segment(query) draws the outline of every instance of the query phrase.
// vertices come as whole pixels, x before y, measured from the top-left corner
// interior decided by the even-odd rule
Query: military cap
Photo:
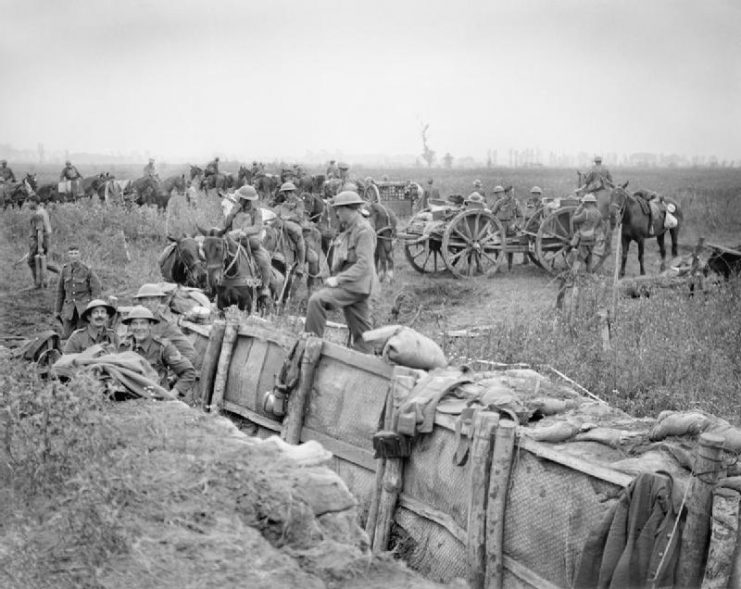
[[[297,190],[296,186],[291,182],[286,182],[281,185],[279,192],[293,191]]]
[[[137,293],[134,298],[164,297],[166,294],[160,287],[159,285],[151,283],[147,283],[142,285]]]
[[[585,203],[597,203],[597,199],[593,193],[588,193],[587,195],[582,198],[582,202]]]
[[[96,308],[99,307],[105,308],[110,318],[116,313],[116,309],[111,305],[105,301],[101,299],[94,299],[89,302],[84,310],[81,315],[81,319],[85,320],[91,311]]]
[[[338,194],[333,200],[331,204],[332,207],[336,207],[356,205],[362,205],[366,202],[361,198],[357,192],[352,191],[348,190],[344,190]]]
[[[496,193],[501,193],[505,192],[504,188],[500,185],[498,185],[494,187],[493,191],[496,195]]]
[[[530,193],[535,194],[542,194],[543,191],[542,190],[539,186],[533,186],[530,191]]]
[[[153,315],[151,311],[144,306],[138,305],[131,309],[128,315],[121,322],[127,325],[129,324],[135,319],[148,319],[152,323],[159,323],[159,319]]]
[[[258,199],[258,194],[254,187],[249,185],[245,185],[240,188],[236,191],[236,195],[241,199],[253,201]]]

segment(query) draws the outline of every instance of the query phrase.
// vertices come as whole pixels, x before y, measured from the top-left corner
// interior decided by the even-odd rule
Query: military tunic
[[[572,219],[576,233],[578,249],[578,258],[583,261],[587,260],[592,253],[597,240],[601,235],[602,217],[599,211],[595,206],[587,207],[581,205],[575,212]]]
[[[0,180],[15,182],[16,178],[11,168],[5,166],[0,168]]]
[[[58,282],[55,312],[61,315],[65,331],[65,337],[69,336],[73,329],[79,328],[80,318],[90,300],[101,297],[101,282],[93,270],[81,262],[64,264]]]
[[[64,181],[65,180],[73,180],[80,179],[81,175],[75,166],[71,165],[65,167],[60,174],[60,180]]]
[[[610,172],[607,168],[600,164],[595,164],[586,175],[584,179],[584,187],[586,192],[596,192],[608,188],[614,187],[612,177]]]
[[[79,353],[97,344],[103,344],[107,347],[111,347],[111,351],[116,351],[119,346],[119,340],[116,332],[112,329],[105,327],[99,331],[95,330],[91,325],[76,330],[71,334],[64,347],[63,354]]]
[[[517,218],[523,218],[523,214],[519,203],[514,196],[505,196],[497,201],[492,208],[491,211],[504,225],[506,233],[510,235],[516,232]]]
[[[171,342],[181,354],[190,361],[194,368],[198,361],[196,350],[191,342],[168,316],[159,309],[154,315],[161,321],[159,323],[152,325],[152,335],[161,339],[166,339]]]
[[[129,336],[122,341],[119,347],[119,351],[133,351],[145,358],[159,376],[159,384],[169,390],[168,375],[168,368],[177,376],[177,380],[172,389],[181,395],[185,395],[196,380],[196,372],[190,361],[181,354],[173,344],[166,339],[151,335],[141,342],[136,342],[133,337]]]

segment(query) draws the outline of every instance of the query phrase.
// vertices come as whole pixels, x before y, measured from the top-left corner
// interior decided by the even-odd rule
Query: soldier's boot
[[[260,247],[252,251],[260,271],[262,284],[261,292],[261,296],[270,296],[270,286],[272,274],[269,255],[265,249]]]
[[[297,268],[296,275],[300,277],[305,273],[306,261],[306,243],[302,236],[298,236],[300,237],[296,240],[297,264]]]
[[[35,288],[40,288],[40,286],[37,281],[36,271],[35,267],[29,266],[32,276],[33,283]]]
[[[513,255],[512,253],[508,253],[507,256],[507,261],[508,271],[512,272],[513,259]]]

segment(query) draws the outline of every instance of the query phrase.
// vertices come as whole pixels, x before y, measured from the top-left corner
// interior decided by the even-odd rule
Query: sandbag
[[[406,326],[392,325],[365,332],[363,338],[365,342],[379,344],[383,341],[382,357],[388,361],[401,365],[419,369],[430,370],[447,366],[447,360],[441,348],[433,340]]]

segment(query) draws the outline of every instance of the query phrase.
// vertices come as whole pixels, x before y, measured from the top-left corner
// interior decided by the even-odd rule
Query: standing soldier
[[[64,265],[61,271],[57,287],[57,296],[55,308],[55,315],[62,322],[63,332],[62,338],[68,338],[72,331],[81,327],[82,314],[91,300],[100,298],[101,292],[101,282],[93,270],[82,262],[79,247],[73,244],[68,249],[67,253],[68,263]]]
[[[340,223],[341,232],[335,240],[332,264],[332,275],[325,280],[325,286],[310,297],[307,308],[305,330],[322,338],[326,325],[327,310],[341,308],[348,326],[350,343],[359,351],[368,352],[371,348],[362,340],[362,334],[371,329],[369,300],[375,279],[374,255],[376,244],[376,236],[374,231],[360,213],[360,207],[366,203],[356,192],[344,191],[335,196],[333,205]]]
[[[602,234],[602,217],[597,207],[597,200],[593,193],[588,193],[574,213],[572,220],[575,232],[571,245],[577,249],[577,257],[572,266],[572,275],[577,276],[581,263],[585,263],[587,273],[591,272],[591,266],[594,248],[598,239]]]
[[[296,274],[300,276],[304,274],[306,258],[306,245],[303,236],[303,226],[305,219],[304,210],[304,202],[297,194],[296,186],[291,182],[286,182],[279,188],[277,213],[282,222],[285,229],[286,233],[293,244],[297,263]]]
[[[63,350],[63,354],[80,353],[94,345],[101,344],[112,352],[116,352],[119,345],[118,337],[114,329],[109,328],[108,322],[116,313],[116,309],[105,301],[100,299],[93,299],[86,307],[81,316],[82,321],[87,321],[87,326],[73,331],[66,343]]]
[[[538,186],[533,186],[530,191],[530,196],[526,202],[526,215],[527,219],[526,224],[526,228],[537,227],[544,217],[544,212],[542,198],[542,189]],[[529,265],[529,257],[528,253],[523,253],[522,265]]]
[[[64,183],[64,193],[70,195],[75,198],[82,196],[82,176],[74,165],[72,165],[71,161],[67,160],[63,169],[60,174],[60,183]]]
[[[137,304],[147,308],[159,322],[152,325],[152,334],[157,337],[167,339],[175,346],[177,350],[195,366],[198,360],[196,351],[192,343],[182,332],[164,304],[166,293],[156,284],[142,284],[135,297]]]
[[[486,200],[486,193],[483,187],[481,180],[477,179],[473,181],[473,191],[478,193],[479,194]]]
[[[119,347],[119,351],[134,351],[148,361],[159,377],[159,384],[179,396],[185,396],[196,379],[196,372],[190,361],[182,355],[172,343],[166,339],[155,336],[152,332],[152,327],[160,321],[145,307],[136,305],[122,322],[128,326],[128,334]],[[168,370],[176,375],[176,381],[171,389],[168,379]]]
[[[511,186],[504,190],[504,196],[497,201],[492,208],[491,211],[502,223],[504,227],[506,236],[514,235],[518,231],[523,215],[521,207],[514,194],[513,188]],[[508,271],[512,269],[513,253],[509,252],[507,255]],[[496,186],[495,190],[502,187]]]
[[[51,225],[48,213],[36,194],[27,199],[32,214],[30,220],[29,245],[29,250],[27,263],[31,271],[33,280],[37,289],[47,285],[43,282],[45,277],[37,275],[36,258],[37,255],[44,256],[48,255],[50,246],[50,239],[52,231]]]
[[[486,199],[488,208],[492,209],[494,205],[499,200],[504,196],[505,192],[504,188],[500,185],[496,185],[493,190],[492,195],[490,199]]]
[[[259,198],[254,186],[246,185],[238,189],[235,194],[239,199],[225,220],[224,228],[232,238],[240,241],[249,248],[255,259],[260,270],[262,282],[262,296],[270,296],[270,282],[272,275],[269,254],[262,245],[261,238],[263,228],[262,211],[253,203]]]

